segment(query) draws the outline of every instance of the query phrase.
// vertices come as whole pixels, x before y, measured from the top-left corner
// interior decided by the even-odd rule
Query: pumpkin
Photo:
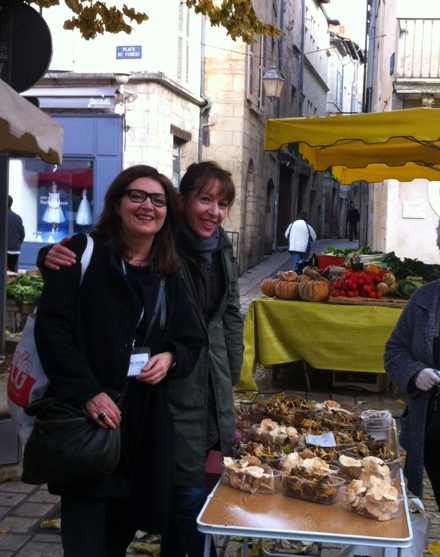
[[[277,297],[284,299],[294,299],[298,297],[299,283],[294,281],[286,281],[280,280],[275,287],[275,293]]]
[[[314,269],[310,266],[306,266],[303,270],[302,274],[308,276],[312,279],[314,279],[316,280],[321,278],[321,274],[315,269]]]
[[[319,302],[325,300],[329,295],[330,289],[329,284],[325,281],[319,279],[315,280],[312,279],[307,281],[302,281],[299,285],[298,293],[301,299],[306,300],[304,301]]]
[[[297,274],[295,271],[291,270],[285,272],[281,271],[278,272],[278,278],[282,280],[289,281],[294,281],[296,280],[298,275]]]
[[[280,281],[276,278],[267,278],[262,281],[260,285],[260,289],[263,294],[268,297],[275,297],[275,288],[276,284]]]

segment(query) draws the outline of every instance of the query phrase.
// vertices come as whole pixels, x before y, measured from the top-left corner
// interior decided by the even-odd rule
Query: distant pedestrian
[[[312,227],[307,222],[307,212],[299,212],[297,220],[290,224],[285,233],[288,244],[288,250],[292,255],[292,270],[297,271],[299,260],[306,260],[310,254],[311,248],[311,243],[316,240],[316,233]]]
[[[20,253],[21,245],[25,237],[25,231],[21,217],[11,209],[13,203],[13,199],[9,194],[8,199],[8,221],[7,244],[7,266],[10,271],[17,272],[18,270],[18,262]]]
[[[355,202],[351,202],[349,207],[349,211],[347,213],[347,218],[346,222],[348,225],[348,234],[350,242],[358,239],[358,223],[360,219],[360,214],[354,203]]]

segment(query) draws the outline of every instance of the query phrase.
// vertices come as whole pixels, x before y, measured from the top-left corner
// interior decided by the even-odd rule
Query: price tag
[[[336,447],[336,442],[334,436],[332,432],[330,432],[320,435],[306,435],[306,442],[310,444],[315,445],[322,447]]]

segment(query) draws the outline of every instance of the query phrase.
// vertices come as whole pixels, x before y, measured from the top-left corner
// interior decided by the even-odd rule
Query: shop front
[[[61,165],[52,165],[34,157],[11,157],[9,161],[9,193],[13,199],[13,210],[22,217],[26,233],[19,259],[19,269],[34,269],[38,250],[44,245],[58,242],[63,238],[85,230],[95,223],[103,207],[103,199],[108,186],[122,168],[122,117],[114,114],[55,114],[51,116],[64,126],[63,160]]]

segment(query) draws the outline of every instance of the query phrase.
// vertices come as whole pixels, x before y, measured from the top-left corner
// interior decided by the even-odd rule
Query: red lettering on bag
[[[29,359],[29,352],[25,351],[22,353],[16,351],[12,362],[8,380],[7,391],[8,396],[11,401],[18,406],[23,407],[29,403],[29,397],[31,390],[37,380],[31,376],[33,364]]]

